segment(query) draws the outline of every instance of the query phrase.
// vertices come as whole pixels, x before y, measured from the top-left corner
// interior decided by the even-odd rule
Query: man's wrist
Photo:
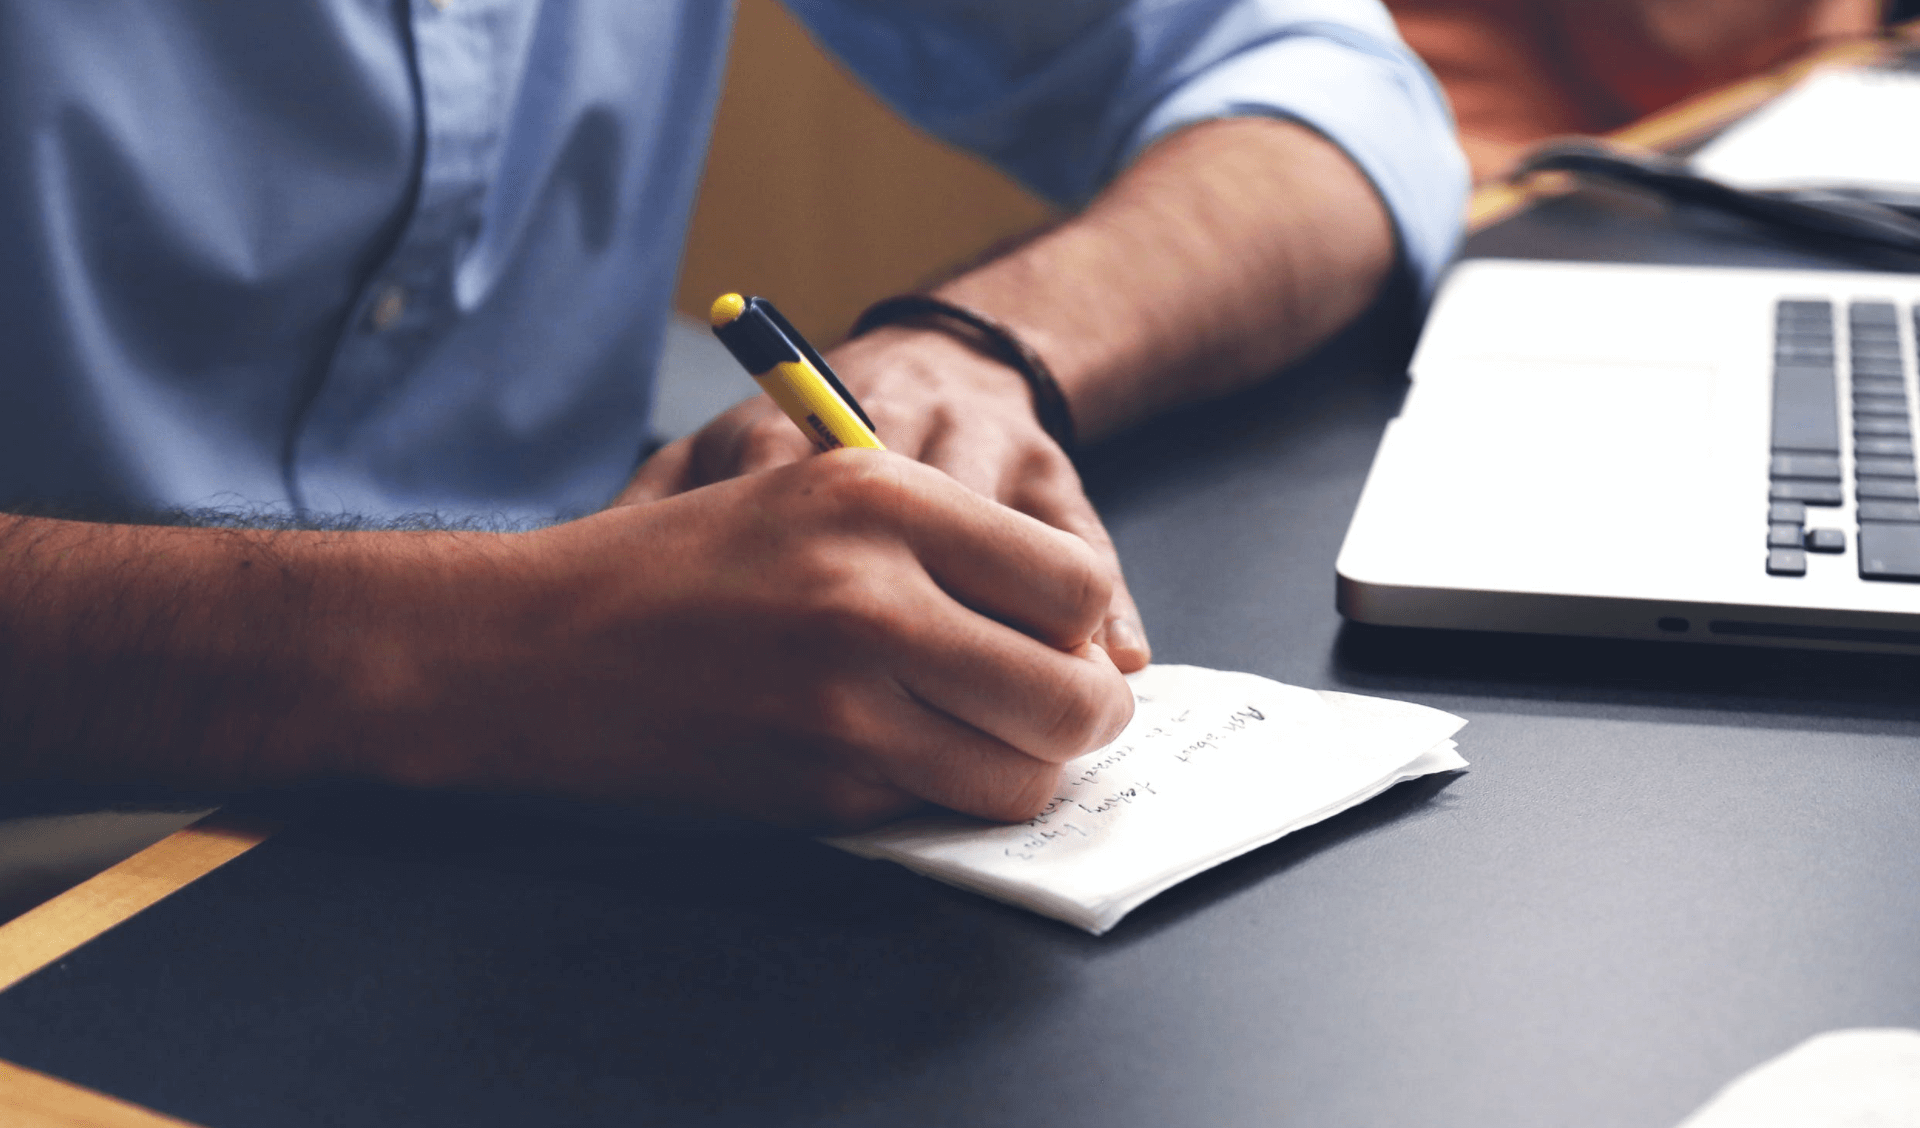
[[[974,352],[1018,374],[1027,385],[1035,415],[1041,427],[1070,458],[1077,452],[1076,428],[1068,402],[1047,361],[1007,324],[982,312],[936,294],[903,294],[877,302],[860,315],[850,332],[853,339],[887,326],[902,325],[942,333],[962,343]]]
[[[1008,403],[1010,412],[1031,420],[1034,428],[1039,429],[1026,382],[1015,370],[976,351],[949,334],[931,328],[904,324],[884,327],[834,348],[830,361],[871,411],[890,412],[894,403],[946,401],[956,395],[985,396]]]
[[[531,565],[537,554],[537,535],[458,532],[368,533],[369,541],[329,577],[339,588],[329,600],[335,612],[314,626],[326,636],[317,649],[340,658],[340,680],[330,693],[348,713],[340,719],[352,746],[331,755],[319,748],[314,769],[408,786],[441,787],[483,782],[475,762],[488,759],[488,741],[515,744],[510,734],[493,728],[489,714],[521,685],[526,663],[541,661],[515,632],[538,618],[537,603],[550,594]]]

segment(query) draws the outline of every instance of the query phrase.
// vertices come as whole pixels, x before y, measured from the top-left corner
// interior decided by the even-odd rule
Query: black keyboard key
[[[1803,548],[1803,530],[1799,524],[1773,524],[1769,526],[1767,545],[1770,549],[1781,548]]]
[[[1775,548],[1769,550],[1766,562],[1766,570],[1769,575],[1784,576],[1804,576],[1806,572],[1806,553],[1800,549]]]
[[[1812,505],[1833,506],[1841,504],[1842,492],[1838,484],[1789,480],[1773,482],[1770,487],[1770,501],[1797,501]]]
[[[1894,324],[1897,319],[1897,308],[1891,300],[1859,300],[1851,303],[1848,309],[1849,319],[1854,325],[1867,324]]]
[[[1852,391],[1855,396],[1864,394],[1904,396],[1906,391],[1904,380],[1895,377],[1863,376],[1857,372],[1852,382]]]
[[[1855,396],[1853,404],[1854,413],[1858,416],[1890,416],[1904,419],[1908,417],[1907,401],[1902,397],[1876,396]],[[1777,440],[1778,425],[1776,420],[1776,446],[1780,445]]]
[[[1872,524],[1902,524],[1911,523],[1920,524],[1920,503],[1862,500],[1856,507],[1857,518],[1863,529]]]
[[[1830,528],[1815,528],[1807,531],[1805,538],[1805,548],[1810,551],[1820,553],[1843,553],[1846,545],[1846,536],[1843,530]]]
[[[1884,525],[1866,525],[1861,528],[1858,541],[1859,573],[1864,580],[1920,581],[1920,524]]]
[[[1771,476],[1777,479],[1801,479],[1838,482],[1842,479],[1838,456],[1821,455],[1781,454],[1772,456],[1770,467]]]
[[[1864,379],[1887,380],[1901,380],[1905,371],[1897,359],[1889,360],[1873,358],[1862,358],[1856,357],[1850,367],[1850,371],[1856,381]]]
[[[1795,525],[1803,525],[1806,518],[1806,503],[1791,501],[1777,501],[1771,503],[1769,509],[1769,523],[1787,523]]]
[[[1863,478],[1856,481],[1856,498],[1863,500],[1911,501],[1920,501],[1920,485],[1914,481],[1891,478]]]
[[[1832,302],[1826,299],[1781,299],[1776,304],[1776,315],[1782,317],[1790,316],[1807,317],[1817,316],[1825,320],[1830,320],[1832,315]]]
[[[1856,476],[1862,478],[1894,478],[1906,480],[1915,480],[1915,466],[1913,458],[1887,457],[1860,457],[1855,462]]]
[[[1892,436],[1911,437],[1910,423],[1904,418],[1888,416],[1879,417],[1862,417],[1854,420],[1853,429],[1856,436]]]
[[[1837,454],[1839,425],[1835,378],[1831,371],[1814,368],[1782,366],[1776,369],[1773,388],[1772,445],[1776,450],[1800,451]]]
[[[1856,456],[1899,456],[1912,457],[1915,452],[1910,438],[1879,437],[1865,438],[1856,438],[1855,447]]]

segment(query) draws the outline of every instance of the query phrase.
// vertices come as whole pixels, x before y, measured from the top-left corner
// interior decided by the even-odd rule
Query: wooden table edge
[[[0,1060],[0,1122],[11,1128],[198,1128],[189,1122],[173,1118],[81,1086]]]
[[[217,811],[0,926],[0,992],[17,983],[265,841],[279,827],[275,822]],[[19,1128],[194,1128],[192,1124],[0,1059],[0,1123]]]
[[[14,919],[0,925],[0,992],[265,841],[279,826],[271,821],[218,811],[139,852]]]

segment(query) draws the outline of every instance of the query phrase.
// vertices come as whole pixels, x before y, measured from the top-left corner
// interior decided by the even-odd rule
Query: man
[[[1107,539],[1021,375],[931,322],[888,325],[831,354],[894,452],[811,456],[785,419],[751,402],[633,471],[667,302],[716,89],[730,9],[710,0],[296,0],[269,6],[166,0],[112,6],[24,0],[0,15],[0,242],[9,369],[0,394],[0,479],[17,512],[0,531],[0,713],[8,778],[153,779],[227,787],[339,776],[724,809],[797,824],[862,824],[929,801],[992,818],[1024,818],[1045,802],[1061,762],[1112,737],[1131,714],[1122,672],[1145,664],[1148,648]],[[988,156],[1081,214],[1040,239],[941,288],[941,297],[1001,321],[1053,370],[1083,440],[1260,378],[1357,315],[1395,270],[1429,286],[1452,245],[1463,186],[1442,103],[1374,0],[795,1],[826,45],[922,125]],[[211,506],[320,529],[134,524],[128,514]]]

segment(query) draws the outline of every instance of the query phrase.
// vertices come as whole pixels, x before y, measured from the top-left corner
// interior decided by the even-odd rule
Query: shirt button
[[[407,299],[406,291],[400,285],[389,285],[381,291],[369,313],[369,322],[374,332],[383,331],[393,324],[405,310]]]

